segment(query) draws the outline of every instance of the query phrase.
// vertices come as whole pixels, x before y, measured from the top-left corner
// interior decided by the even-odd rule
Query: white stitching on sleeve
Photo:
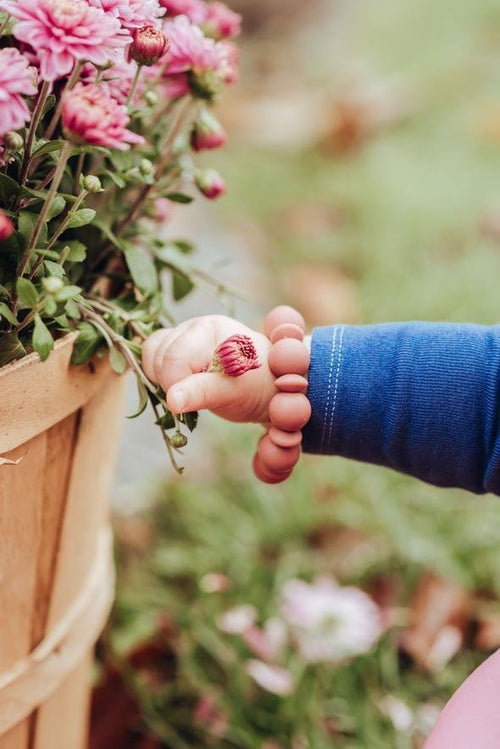
[[[329,376],[327,390],[328,391],[327,398],[323,420],[323,426],[321,444],[321,450],[323,450],[325,445],[327,425],[329,406],[330,408],[330,401],[333,372],[333,367],[335,356],[336,343],[338,331],[338,327],[336,326],[333,331],[331,357],[330,360]]]
[[[342,327],[340,336],[339,345],[339,352],[337,360],[337,365],[332,410],[328,432],[327,440],[329,444],[332,436],[333,428],[335,411],[336,411],[338,391],[339,380],[343,351],[343,343],[344,337],[345,327]]]

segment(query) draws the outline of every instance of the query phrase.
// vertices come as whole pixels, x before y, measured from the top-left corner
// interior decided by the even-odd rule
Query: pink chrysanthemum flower
[[[241,33],[242,19],[240,14],[234,12],[223,3],[216,1],[206,5],[205,16],[201,22],[202,27],[205,33],[210,36],[217,39],[229,39],[237,37]]]
[[[206,16],[206,3],[201,0],[160,0],[161,5],[167,10],[169,16],[175,16],[184,15],[188,17],[190,21],[196,24],[202,24]]]
[[[0,9],[9,13],[17,20],[12,33],[16,39],[29,45],[35,51],[40,67],[40,75],[43,80],[54,81],[71,73],[77,61],[88,61],[100,66],[104,66],[117,57],[120,50],[128,42],[130,37],[122,28],[118,20],[106,14],[99,8],[92,7],[82,0],[0,0]]]
[[[23,96],[33,96],[37,94],[36,79],[36,71],[29,66],[29,62],[17,49],[11,48],[0,49],[0,137],[9,131],[18,129],[24,125],[31,115]]]
[[[72,141],[78,143],[86,143],[123,150],[128,149],[130,145],[144,143],[144,138],[126,128],[130,120],[125,106],[120,104],[112,98],[102,89],[95,86],[78,83],[74,89],[63,94],[62,122],[66,136]]]
[[[189,20],[186,16],[179,16],[165,23],[164,28],[171,41],[171,45],[168,57],[169,61],[167,72],[170,76],[191,71],[199,73],[216,70],[220,61],[215,40],[206,38],[200,28]]]
[[[164,29],[171,41],[171,46],[166,58],[167,62],[166,77],[180,77],[181,84],[199,98],[212,99],[223,83],[234,83],[237,79],[237,56],[234,45],[229,42],[218,42],[205,36],[199,27],[191,22],[186,16],[178,16],[172,20],[165,23]]]
[[[149,24],[158,25],[158,19],[166,13],[160,6],[159,0],[86,0],[90,6],[102,9],[106,14],[119,20],[122,26],[130,30]]]

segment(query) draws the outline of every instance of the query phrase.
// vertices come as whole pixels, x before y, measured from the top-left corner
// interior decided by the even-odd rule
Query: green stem
[[[133,98],[136,92],[140,77],[143,67],[143,65],[138,64],[134,79],[131,87],[126,101],[126,105],[129,106],[132,104]]]
[[[20,183],[22,187],[25,183],[29,170],[32,148],[36,136],[36,132],[48,95],[49,95],[51,83],[45,80],[42,85],[32,117],[25,145],[23,161],[20,176]]]
[[[71,91],[78,81],[81,69],[84,63],[80,61],[75,66],[68,81],[63,93],[60,97],[55,111],[45,133],[45,137],[48,141],[51,139],[59,121],[62,112],[63,100],[63,96],[66,91]]]
[[[50,250],[53,246],[59,237],[64,231],[71,218],[74,214],[77,211],[88,194],[89,191],[83,190],[80,194],[70,210],[62,220],[60,224],[49,241],[46,249]]]
[[[56,171],[53,179],[46,199],[44,202],[33,231],[32,236],[18,266],[17,273],[17,277],[23,276],[26,270],[32,250],[35,249],[52,202],[62,179],[64,172],[72,147],[69,142],[65,142],[62,149]],[[15,306],[17,307],[17,301]]]

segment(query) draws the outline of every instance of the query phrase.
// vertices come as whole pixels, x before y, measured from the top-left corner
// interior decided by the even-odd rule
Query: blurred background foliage
[[[330,458],[305,457],[289,483],[275,489],[260,485],[251,477],[250,462],[257,429],[224,425],[204,414],[185,478],[158,478],[135,502],[141,511],[117,506],[116,518],[119,595],[114,617],[100,651],[100,685],[94,702],[92,749],[226,748],[265,749],[387,748],[419,749],[446,699],[471,670],[500,644],[500,508],[496,499],[436,489],[385,470]],[[257,327],[264,312],[275,303],[291,302],[302,310],[311,326],[335,322],[358,323],[412,319],[458,320],[489,324],[498,322],[500,266],[500,7],[496,0],[380,0],[236,0],[231,4],[246,15],[242,84],[223,104],[223,119],[233,143],[214,160],[229,180],[229,195],[218,207],[217,224],[207,227],[203,208],[187,210],[183,220],[202,241],[211,232],[231,261],[231,278],[251,299],[240,314]],[[289,650],[280,663],[292,674],[295,686],[290,695],[280,696],[258,686],[244,670],[255,653],[244,639],[221,630],[220,615],[242,604],[254,606],[260,626],[279,613],[280,588],[291,578],[313,579],[320,574],[363,589],[378,603],[387,629],[373,651],[343,665],[305,665]],[[196,313],[213,310],[207,301]]]

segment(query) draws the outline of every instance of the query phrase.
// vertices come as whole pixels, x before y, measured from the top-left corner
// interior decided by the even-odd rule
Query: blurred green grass
[[[497,499],[471,496],[452,490],[439,490],[385,470],[334,459],[305,457],[290,482],[279,488],[262,487],[250,477],[249,466],[256,430],[212,422],[214,478],[174,481],[157,489],[158,502],[150,517],[154,543],[136,558],[122,545],[121,588],[115,619],[115,642],[121,651],[153,629],[159,611],[169,611],[179,629],[177,682],[156,706],[145,709],[145,719],[164,736],[164,746],[235,746],[260,749],[271,737],[283,747],[376,749],[389,746],[404,749],[419,746],[417,737],[398,729],[380,712],[379,699],[394,694],[416,711],[419,703],[442,704],[484,654],[467,647],[446,666],[429,675],[398,658],[398,627],[392,630],[372,654],[347,667],[314,673],[298,696],[282,699],[254,693],[241,673],[246,648],[218,631],[215,622],[219,612],[240,603],[255,604],[262,620],[275,613],[278,590],[286,579],[326,573],[368,589],[379,579],[397,580],[396,603],[404,609],[423,574],[428,570],[452,579],[471,592],[497,599],[500,592],[500,507]],[[230,193],[219,209],[220,224],[233,227],[250,219],[261,227],[272,251],[262,253],[261,261],[276,278],[296,263],[327,263],[343,269],[354,281],[359,294],[362,322],[416,319],[458,320],[490,324],[499,320],[500,239],[488,238],[481,229],[484,213],[500,208],[500,140],[486,138],[480,129],[492,103],[500,102],[500,6],[492,0],[432,1],[388,0],[378,3],[358,3],[340,45],[328,60],[329,25],[318,20],[318,44],[307,50],[298,74],[307,86],[332,86],[341,77],[338,65],[365,65],[374,77],[397,74],[415,91],[415,114],[362,144],[355,152],[335,157],[318,147],[275,150],[239,141],[215,159],[228,178]],[[231,731],[225,740],[194,730],[191,715],[178,707],[179,695],[197,696],[210,692],[231,723]],[[320,201],[348,218],[339,225],[298,237],[284,230],[283,217],[308,200]],[[229,591],[210,595],[199,590],[204,575],[216,571],[228,575]],[[336,717],[346,729],[332,737],[321,722],[325,716]],[[333,533],[334,543],[325,545],[314,541],[325,527]],[[277,285],[273,301],[283,301],[283,288]],[[345,533],[354,533],[352,543],[339,543]],[[162,734],[161,725],[176,735]]]

